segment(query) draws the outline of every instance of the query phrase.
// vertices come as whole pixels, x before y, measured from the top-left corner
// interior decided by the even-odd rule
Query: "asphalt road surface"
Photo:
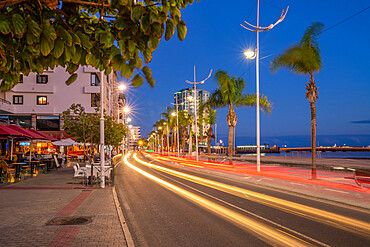
[[[135,246],[243,246],[370,246],[370,214],[365,210],[357,210],[351,207],[336,205],[323,201],[285,192],[283,188],[279,191],[250,184],[240,179],[217,175],[181,167],[174,164],[153,161],[139,154],[128,156],[125,164],[119,166],[116,170],[115,187],[127,221]]]

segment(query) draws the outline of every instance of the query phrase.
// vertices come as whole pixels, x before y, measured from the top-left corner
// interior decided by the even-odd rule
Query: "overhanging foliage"
[[[135,68],[139,73],[134,78],[132,82],[134,86],[141,86],[145,78],[152,88],[155,84],[150,68],[143,65],[149,63],[152,59],[152,54],[158,46],[164,34],[165,40],[169,40],[174,34],[176,29],[179,40],[184,40],[187,30],[185,23],[181,18],[180,10],[186,8],[187,4],[192,4],[194,0],[159,0],[155,1],[113,0],[22,0],[0,0],[0,68],[1,90],[5,91],[14,87],[18,82],[20,74],[28,75],[31,71],[42,75],[44,70],[52,69],[56,66],[63,66],[71,76],[65,83],[70,84],[78,78],[75,72],[80,66],[90,65],[102,71],[107,75],[113,70],[120,71],[122,77],[130,78],[135,72]]]

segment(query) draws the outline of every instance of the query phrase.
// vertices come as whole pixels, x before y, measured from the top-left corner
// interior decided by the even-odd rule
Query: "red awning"
[[[45,140],[49,140],[43,136],[40,135],[36,133],[34,133],[30,131],[15,125],[8,125],[7,127],[19,132],[23,133],[23,134],[31,139],[36,139]]]
[[[58,141],[58,139],[54,137],[48,135],[36,130],[31,129],[27,130],[34,133],[38,133],[37,134],[42,136],[47,139],[51,141]]]
[[[4,136],[8,137],[6,136],[21,137],[25,137],[30,138],[31,136],[27,134],[16,130],[12,128],[9,128],[9,126],[6,126],[0,125],[0,136]]]

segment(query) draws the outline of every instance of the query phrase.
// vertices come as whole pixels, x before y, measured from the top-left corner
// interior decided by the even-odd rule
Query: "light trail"
[[[250,200],[276,208],[294,214],[314,220],[318,222],[326,224],[351,232],[355,233],[370,239],[370,224],[362,221],[353,219],[333,213],[289,201],[282,199],[262,194],[248,190],[225,184],[206,179],[180,172],[160,166],[149,163],[139,159],[135,153],[133,157],[138,162],[144,165],[161,171],[186,180],[190,181],[209,187]]]
[[[211,211],[235,223],[244,229],[255,234],[262,240],[271,245],[276,246],[290,246],[294,247],[299,246],[314,246],[307,242],[289,234],[285,232],[262,223],[229,209],[181,188],[163,180],[135,166],[128,161],[129,154],[125,154],[124,161],[127,166],[144,176],[160,184],[168,189],[185,198],[201,206],[206,209]],[[137,155],[135,153],[134,157]]]

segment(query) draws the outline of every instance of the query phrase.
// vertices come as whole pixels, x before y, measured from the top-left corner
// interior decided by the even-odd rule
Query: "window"
[[[92,93],[91,96],[91,107],[98,107],[100,104],[100,94],[94,93]]]
[[[23,74],[20,74],[18,83],[23,83]]]
[[[18,104],[19,105],[23,104],[23,96],[21,95],[14,95],[13,98],[13,104]]]
[[[36,128],[37,130],[46,131],[59,131],[60,129],[60,120],[59,116],[37,116],[36,121]]]
[[[91,86],[99,86],[100,82],[98,75],[95,73],[91,73]]]
[[[37,96],[37,105],[47,105],[47,96]]]
[[[36,83],[39,84],[47,84],[48,82],[48,75],[37,75],[36,78]]]

